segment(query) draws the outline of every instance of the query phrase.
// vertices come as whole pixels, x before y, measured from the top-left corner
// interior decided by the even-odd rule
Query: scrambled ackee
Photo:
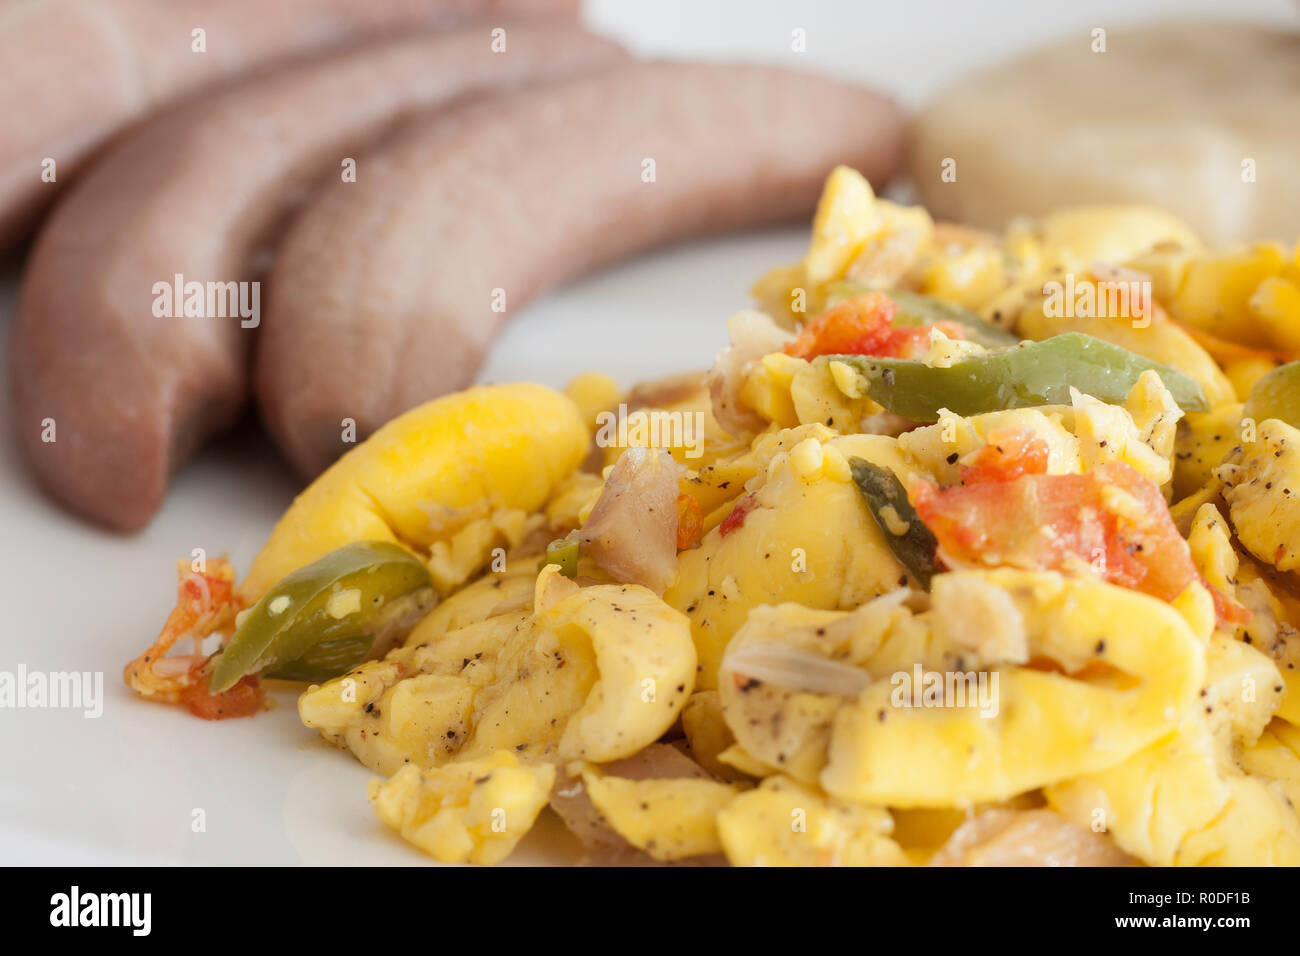
[[[1132,206],[1073,209],[993,235],[931,220],[926,211],[879,200],[861,175],[841,167],[829,177],[804,261],[764,275],[712,369],[622,391],[604,375],[582,375],[562,393],[531,383],[472,388],[407,412],[343,458],[294,501],[240,585],[226,562],[180,566],[179,603],[156,645],[126,668],[137,691],[214,718],[257,711],[266,676],[310,683],[299,699],[300,719],[376,773],[368,794],[378,819],[437,860],[493,864],[507,857],[544,811],[559,814],[597,862],[775,865],[1215,865],[1300,864],[1300,251],[1274,243],[1207,252],[1185,224],[1157,210]],[[178,639],[227,634],[217,654],[167,655]]]

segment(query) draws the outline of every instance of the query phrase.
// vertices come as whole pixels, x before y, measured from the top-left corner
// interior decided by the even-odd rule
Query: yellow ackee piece
[[[1264,731],[1254,745],[1242,750],[1239,759],[1242,768],[1250,774],[1276,781],[1290,801],[1293,808],[1300,810],[1300,728],[1281,720],[1274,720]]]
[[[1166,245],[1187,249],[1200,249],[1200,241],[1190,226],[1177,217],[1158,208],[1137,204],[1122,205],[1093,205],[1060,210],[1045,217],[1037,226],[1044,257],[1077,260],[1087,265],[1095,262],[1121,264],[1158,246]]]
[[[427,770],[454,760],[477,759],[500,749],[527,759],[555,761],[579,759],[607,762],[632,756],[658,739],[673,724],[693,689],[697,659],[686,619],[646,588],[635,585],[594,585],[580,588],[550,565],[538,575],[529,609],[509,611],[451,631],[440,630],[441,621],[427,618],[412,633],[405,646],[324,684],[311,686],[298,701],[302,721],[379,773],[391,775],[408,763]]]
[[[1300,820],[1286,796],[1284,785],[1267,777],[1242,772],[1231,760],[1228,744],[1215,738],[1207,722],[1191,713],[1175,733],[1112,767],[1045,789],[1049,804],[1066,818],[1085,826],[1100,821],[1121,848],[1151,865],[1207,866],[1300,865]],[[1256,770],[1274,766],[1263,753],[1242,762]]]
[[[834,800],[805,785],[780,776],[766,778],[761,786],[737,797],[717,816],[717,828],[729,862],[738,866],[905,866],[911,861],[890,835],[894,826],[887,809]]]
[[[539,384],[513,384],[472,388],[426,403],[394,419],[334,464],[295,499],[276,526],[237,592],[244,603],[252,603],[281,578],[346,543],[380,539],[427,551],[436,541],[444,541],[471,522],[504,507],[534,512],[544,504],[560,481],[576,468],[586,454],[590,439],[580,411],[569,398]]]
[[[733,786],[708,779],[654,779],[634,780],[603,774],[593,768],[583,771],[582,778],[588,795],[604,819],[620,836],[655,859],[665,861],[719,853],[722,849],[718,834],[717,816],[740,792]]]
[[[839,166],[831,172],[824,187],[813,221],[811,242],[804,260],[804,275],[809,283],[819,285],[842,276],[849,264],[858,254],[867,240],[880,231],[883,221],[872,187],[861,174],[849,167]]]
[[[744,775],[719,759],[721,754],[735,743],[735,738],[725,721],[718,691],[699,691],[691,696],[681,714],[681,724],[689,746],[691,758],[713,776],[729,781],[743,779]]]
[[[1241,422],[1243,405],[1239,403],[1226,403],[1207,412],[1187,414],[1175,440],[1173,495],[1177,501],[1185,498],[1214,480],[1214,473],[1229,452],[1242,441]]]
[[[376,816],[405,839],[441,862],[492,865],[504,860],[531,828],[547,802],[557,771],[549,764],[525,766],[510,752],[498,752],[482,759],[451,764],[426,772],[408,764],[387,781],[371,780],[367,793]]]
[[[1251,347],[1266,348],[1276,344],[1266,327],[1261,324],[1251,307],[1252,300],[1263,281],[1281,274],[1286,263],[1286,256],[1282,247],[1274,243],[1259,243],[1249,249],[1196,257],[1188,262],[1177,294],[1165,304],[1179,321],[1209,332],[1220,338]]]
[[[1223,495],[1230,508],[1230,516],[1240,541],[1256,558],[1284,572],[1300,568],[1300,431],[1276,418],[1259,423],[1256,441],[1244,445],[1241,452],[1232,456],[1216,472],[1225,484]]]
[[[564,394],[570,398],[578,408],[583,420],[587,422],[590,430],[594,433],[596,429],[596,416],[601,412],[614,408],[618,403],[623,392],[616,382],[609,376],[596,372],[584,372],[573,378],[564,388]]]
[[[958,598],[970,589],[954,587],[950,604],[946,579],[979,581],[1010,596],[1032,659],[1054,660],[1063,673],[1020,667],[998,667],[997,712],[992,717],[973,707],[894,707],[892,681],[872,682],[853,703],[836,711],[822,787],[834,797],[901,808],[959,806],[1004,799],[1045,784],[1112,765],[1168,733],[1202,687],[1205,667],[1201,640],[1174,606],[1142,594],[1093,580],[1065,578],[1057,573],[1007,570],[956,572],[934,578],[933,621],[971,614],[966,602]]]
[[[847,459],[856,456],[894,468],[904,475],[916,472],[904,459],[893,439],[876,435],[837,436],[825,427],[811,424],[764,439],[766,451],[759,455],[762,483],[753,493],[742,523],[724,535],[717,526],[706,533],[699,547],[679,554],[679,579],[664,595],[665,602],[688,615],[700,657],[699,688],[714,689],[724,646],[754,606],[785,599],[820,608],[851,608],[908,580],[907,572],[895,558],[847,470]],[[801,457],[812,457],[807,445],[796,458],[793,450],[811,437],[822,449],[822,468],[815,473],[795,471]]]
[[[1044,789],[1050,806],[1077,824],[1090,827],[1099,822],[1125,851],[1152,865],[1172,865],[1178,862],[1179,850],[1187,835],[1207,828],[1224,810],[1233,795],[1220,775],[1214,739],[1206,727],[1194,722],[1124,760],[1097,771]]]

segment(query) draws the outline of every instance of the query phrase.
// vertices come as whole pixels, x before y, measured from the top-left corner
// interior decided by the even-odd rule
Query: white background
[[[0,863],[108,863],[112,862],[405,864],[425,861],[376,823],[364,798],[366,771],[345,755],[327,748],[297,722],[292,693],[279,695],[280,708],[255,719],[212,724],[132,698],[120,681],[121,666],[151,640],[174,598],[174,560],[196,547],[230,555],[242,571],[295,491],[295,484],[253,424],[224,439],[181,473],[161,515],[147,530],[130,539],[97,532],[70,518],[43,499],[17,460],[5,392],[0,400],[0,669],[102,671],[106,699],[100,720],[58,711],[0,710]],[[748,0],[593,0],[587,11],[589,25],[650,56],[761,60],[819,70],[870,82],[912,107],[961,73],[1047,38],[1108,28],[1165,15],[1215,13],[1268,20],[1295,20],[1295,6],[1286,0],[1106,0],[1102,2],[859,2]],[[510,326],[482,374],[486,380],[534,379],[558,385],[587,367],[609,371],[625,383],[688,367],[704,367],[723,341],[726,315],[747,304],[746,287],[767,266],[799,257],[804,230],[789,230],[673,248],[592,277],[533,305]],[[553,822],[529,840],[515,862],[571,859],[573,845]],[[15,292],[14,267],[0,284],[0,315],[6,330]],[[790,53],[794,28],[807,30],[807,54]],[[206,811],[206,833],[191,832],[193,810]]]

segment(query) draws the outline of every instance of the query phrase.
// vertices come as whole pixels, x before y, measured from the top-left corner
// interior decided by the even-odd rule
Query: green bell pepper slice
[[[287,575],[243,614],[230,641],[215,658],[209,689],[215,694],[225,691],[249,674],[263,674],[290,679],[323,680],[345,672],[365,658],[387,610],[400,600],[432,587],[429,573],[421,560],[395,543],[374,541],[348,544]]]
[[[868,395],[890,412],[917,422],[937,422],[942,407],[962,417],[1013,408],[1069,404],[1071,386],[1108,404],[1122,404],[1140,376],[1146,370],[1155,370],[1181,408],[1187,411],[1206,411],[1209,406],[1200,384],[1183,373],[1105,341],[1080,333],[1072,332],[961,360],[947,368],[931,367],[919,361],[860,355],[834,355],[818,357],[815,362],[843,361],[864,376]]]
[[[1277,419],[1300,429],[1300,361],[1282,365],[1263,376],[1253,386],[1243,411],[1243,417],[1251,419],[1258,423],[1268,419]]]
[[[564,538],[553,540],[548,546],[545,555],[539,564],[539,570],[550,564],[559,565],[560,573],[567,577],[573,578],[577,575],[579,556],[579,545],[577,541]]]
[[[892,470],[867,461],[859,457],[850,457],[849,463],[853,479],[895,556],[925,590],[929,591],[932,577],[943,569],[937,558],[937,539],[921,520],[908,500],[905,488]],[[896,527],[900,522],[908,526],[902,534],[897,534],[890,526]]]
[[[301,657],[265,672],[265,676],[276,679],[313,683],[326,681],[352,670],[366,659],[373,643],[373,635],[368,635],[321,642],[313,647]]]

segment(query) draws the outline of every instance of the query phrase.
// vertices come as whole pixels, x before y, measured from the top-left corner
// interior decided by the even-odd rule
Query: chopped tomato
[[[1010,428],[990,432],[988,442],[976,455],[973,461],[961,469],[962,480],[964,484],[994,481],[1010,481],[1027,474],[1047,474],[1050,453],[1050,447],[1044,439],[1035,436],[1028,428]]]
[[[885,293],[876,291],[841,303],[811,320],[796,338],[784,347],[784,353],[806,359],[831,354],[854,354],[906,358],[919,358],[927,349],[932,328],[939,328],[950,338],[964,338],[964,331],[956,323],[942,322],[936,325],[894,326],[897,304]]]
[[[929,350],[931,330],[938,328],[950,339],[964,339],[964,332],[953,324],[944,322],[910,327],[896,327],[892,329],[884,350],[878,354],[885,356],[906,359],[922,359]]]
[[[733,509],[719,525],[720,536],[725,537],[742,527],[748,513],[757,507],[757,499],[752,493],[742,497]]]
[[[219,720],[254,715],[263,708],[264,690],[256,675],[249,675],[221,694],[213,695],[208,690],[208,684],[205,673],[204,677],[181,691],[181,700],[193,715],[208,720]]]
[[[945,488],[921,481],[909,487],[909,496],[922,521],[938,539],[941,555],[956,563],[1069,571],[1089,567],[1107,581],[1172,602],[1199,576],[1186,541],[1179,535],[1159,487],[1126,464],[1111,462],[1083,475],[1051,475],[1027,472],[1011,479],[988,477],[982,469],[972,469],[966,484]],[[1226,597],[1216,595],[1216,606],[1222,604],[1221,619],[1230,621],[1235,613]],[[992,470],[993,476],[1006,472],[999,455],[999,467]]]
[[[694,547],[699,542],[703,528],[703,519],[702,510],[698,500],[691,495],[682,493],[677,497],[677,518],[676,547],[678,551]]]
[[[1247,608],[1229,597],[1207,583],[1213,597],[1217,620],[1222,624],[1243,625],[1249,623],[1253,617],[1253,613]]]
[[[813,318],[793,341],[787,343],[783,350],[788,354],[807,359],[824,354],[876,354],[886,343],[897,309],[895,302],[882,292],[873,292],[844,302]]]

